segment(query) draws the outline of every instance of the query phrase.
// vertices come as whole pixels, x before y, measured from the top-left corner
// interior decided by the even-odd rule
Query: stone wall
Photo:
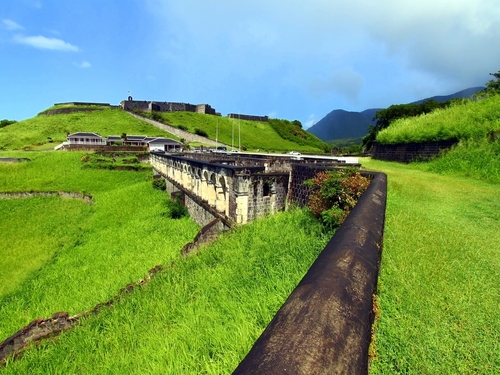
[[[60,149],[71,151],[87,151],[92,152],[90,151],[101,152],[144,152],[145,148],[141,146],[109,146],[105,145],[101,146],[83,145],[73,145],[66,144]]]
[[[249,115],[241,114],[230,113],[226,116],[229,118],[245,120],[253,121],[257,121],[266,122],[269,120],[268,116]]]
[[[196,105],[188,103],[175,102],[171,102],[147,101],[127,100],[121,102],[120,106],[123,110],[130,111],[138,110],[146,112],[174,112],[185,111],[216,115],[216,110],[207,104],[202,104]]]
[[[448,140],[446,141],[442,141],[419,143],[393,144],[384,145],[374,141],[374,144],[372,154],[372,158],[375,159],[408,163],[414,161],[428,160],[439,155],[444,150],[448,150],[459,141],[455,140]]]
[[[86,112],[101,111],[104,109],[102,108],[97,108],[99,107],[93,108],[84,107],[80,108],[64,108],[48,110],[43,112],[38,113],[38,115],[49,115],[66,114],[78,112]]]
[[[287,195],[289,176],[288,172],[285,174],[268,174],[260,176],[252,176],[248,196],[248,221],[251,221],[260,217],[269,215],[281,211],[285,210]]]

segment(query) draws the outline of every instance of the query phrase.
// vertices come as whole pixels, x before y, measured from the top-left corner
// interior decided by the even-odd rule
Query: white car
[[[291,151],[290,150],[289,155],[301,155],[299,152],[295,151]]]

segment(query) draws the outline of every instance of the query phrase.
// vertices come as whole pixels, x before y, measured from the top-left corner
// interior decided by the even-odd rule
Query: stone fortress
[[[128,99],[120,102],[121,109],[131,112],[137,111],[150,112],[176,112],[185,111],[220,116],[222,115],[208,104],[199,104],[197,105],[188,103],[174,102],[146,101],[134,100],[130,95]],[[243,114],[229,113],[226,117],[235,119],[255,121],[261,121],[265,122],[269,120],[268,116],[249,115]]]

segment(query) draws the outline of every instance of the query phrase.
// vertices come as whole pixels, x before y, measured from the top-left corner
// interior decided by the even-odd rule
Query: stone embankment
[[[97,313],[104,307],[108,307],[119,301],[121,297],[129,293],[140,285],[145,285],[159,272],[163,270],[163,265],[158,265],[148,271],[144,278],[129,284],[120,290],[119,294],[115,296],[107,302],[96,305],[93,309],[71,316],[66,312],[57,312],[47,319],[36,319],[29,324],[0,343],[0,365],[5,365],[7,358],[12,356],[16,359],[21,358],[25,350],[32,344],[36,345],[45,339],[56,336],[61,333],[70,329],[74,326],[78,324],[81,318]]]
[[[69,198],[80,199],[86,202],[86,203],[93,204],[93,198],[91,195],[82,193],[62,191],[29,191],[25,192],[0,192],[0,199],[22,199],[29,198],[37,196],[41,196],[45,197],[50,196],[59,196],[62,198]]]

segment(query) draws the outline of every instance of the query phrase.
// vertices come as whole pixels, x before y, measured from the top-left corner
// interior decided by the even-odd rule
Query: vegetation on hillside
[[[77,152],[29,152],[30,162],[6,164],[0,162],[0,192],[47,191],[84,192],[92,196],[93,204],[69,198],[51,197],[37,197],[22,199],[0,199],[0,209],[2,213],[0,251],[0,342],[36,318],[46,318],[58,311],[67,311],[71,315],[91,308],[97,304],[108,300],[129,283],[144,277],[148,270],[158,264],[168,265],[179,257],[181,248],[193,239],[200,227],[188,218],[177,220],[170,219],[169,197],[163,192],[153,189],[151,185],[152,177],[151,167],[146,171],[135,171],[92,169],[83,168],[81,159],[85,154]],[[12,157],[26,157],[26,152],[0,154]]]
[[[106,108],[101,110],[89,112],[78,112],[66,114],[46,115],[41,115],[25,120],[14,123],[6,127],[0,128],[0,150],[29,150],[36,149],[37,146],[53,142],[57,144],[66,141],[66,137],[68,133],[80,132],[92,132],[97,133],[103,136],[126,134],[133,134],[166,137],[176,139],[178,138],[145,122],[131,116],[119,109],[113,108]],[[51,147],[55,146],[51,143]]]
[[[298,145],[305,146],[307,145],[316,147],[324,152],[330,152],[331,148],[328,144],[322,141],[314,135],[302,129],[302,125],[299,120],[290,121],[282,119],[269,119],[269,123],[274,130],[279,134],[281,138],[297,143]]]
[[[427,115],[397,120],[390,124],[392,125],[380,132],[377,137],[377,141],[384,144],[390,144],[416,142],[423,142],[456,139],[476,139],[483,138],[494,132],[500,131],[500,95],[493,95],[480,100],[471,101],[465,100],[458,102],[446,109],[435,110]]]
[[[361,163],[368,169],[388,173],[388,191],[384,241],[377,295],[379,318],[376,324],[370,371],[371,375],[386,374],[496,374],[500,366],[498,339],[500,335],[500,316],[497,311],[500,300],[499,276],[500,272],[500,185],[455,176],[442,176],[424,170],[423,164],[403,164],[362,159]]]
[[[195,255],[185,259],[179,254],[182,246],[193,239],[198,228],[189,218],[171,219],[172,204],[165,192],[153,188],[151,172],[140,172],[81,168],[83,153],[31,152],[31,162],[0,165],[0,173],[8,178],[1,180],[0,191],[54,190],[83,191],[92,195],[94,204],[56,197],[41,197],[13,200],[0,200],[0,204],[5,220],[0,221],[2,240],[0,244],[0,284],[3,288],[0,294],[0,341],[36,318],[49,316],[58,311],[68,311],[71,315],[107,301],[126,285],[143,277],[151,267],[162,263],[166,269],[155,276],[150,283],[121,298],[113,307],[101,309],[99,314],[87,317],[74,329],[27,352],[22,360],[8,363],[3,373],[102,373],[109,372],[130,373],[229,373],[233,371],[328,241],[332,235],[304,210],[293,210],[254,222],[222,237]],[[9,157],[26,154],[9,152]]]
[[[12,120],[4,119],[0,121],[0,128],[6,127],[6,126],[14,124],[18,121],[14,120]]]
[[[424,114],[430,113],[440,108],[447,108],[455,101],[453,100],[442,102],[438,102],[434,100],[428,100],[422,103],[415,103],[391,105],[390,107],[377,111],[374,117],[376,121],[375,125],[369,126],[367,135],[363,137],[362,142],[365,149],[370,149],[377,138],[378,141],[378,134],[383,130],[387,128],[398,119],[412,118]]]
[[[315,136],[303,130],[299,121],[294,121],[271,119],[267,122],[252,121],[188,112],[156,112],[150,113],[138,112],[144,116],[195,134],[203,132],[211,139],[232,146],[238,150],[239,144],[243,150],[279,151],[296,150],[304,152],[325,152],[330,150],[329,146]]]

